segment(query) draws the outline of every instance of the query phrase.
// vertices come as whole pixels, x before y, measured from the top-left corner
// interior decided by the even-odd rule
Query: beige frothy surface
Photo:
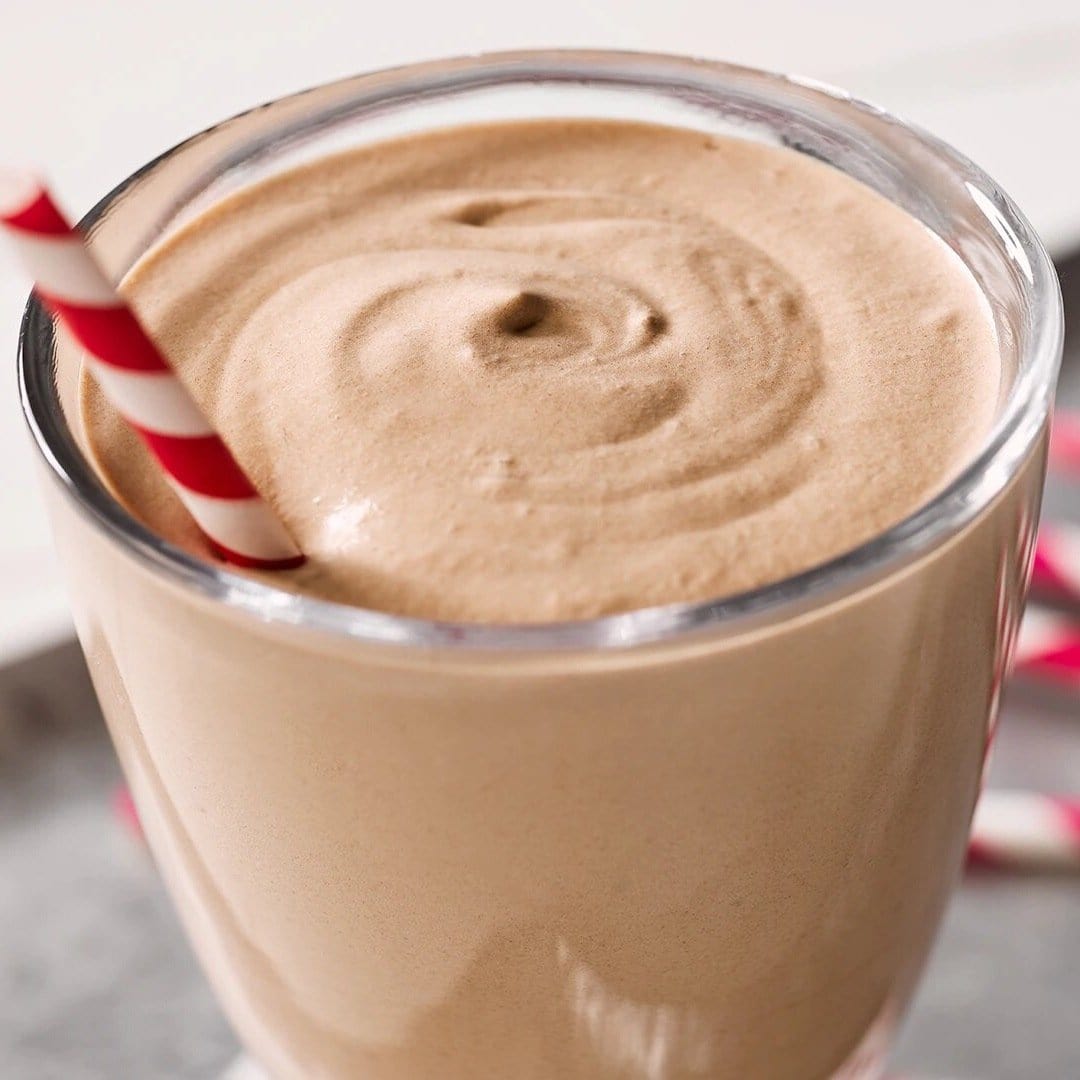
[[[835,557],[899,521],[936,493],[973,453],[992,421],[1003,381],[995,336],[976,286],[953,255],[915,220],[839,172],[788,150],[682,130],[610,121],[543,121],[451,129],[381,144],[313,164],[248,189],[195,220],[137,266],[125,285],[139,312],[309,557],[304,569],[272,580],[305,592],[396,613],[459,620],[524,621],[586,617],[660,603],[711,598],[761,585]],[[157,530],[197,550],[201,542],[140,447],[89,387],[88,418],[100,463],[120,496]]]

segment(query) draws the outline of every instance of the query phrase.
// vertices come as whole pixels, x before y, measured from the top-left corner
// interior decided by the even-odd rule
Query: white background
[[[284,2],[273,0],[0,0],[0,161],[43,168],[76,216],[136,167],[186,136],[234,112],[291,91],[365,69],[451,54],[527,46],[602,46],[692,53],[796,72],[845,86],[931,128],[979,161],[1021,202],[1054,250],[1064,252],[1080,239],[1080,0],[860,0],[740,0],[638,0],[472,0]],[[26,289],[6,254],[0,253],[0,639],[0,661],[68,631],[64,602],[34,486],[29,449],[17,408],[13,359],[18,320]]]

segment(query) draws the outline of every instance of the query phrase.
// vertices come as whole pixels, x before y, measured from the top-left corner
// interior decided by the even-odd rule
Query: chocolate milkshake
[[[964,261],[914,217],[841,171],[792,150],[689,128],[603,119],[524,119],[419,132],[284,169],[191,215],[135,263],[123,290],[309,558],[298,572],[216,577],[186,556],[213,558],[135,440],[87,383],[76,436],[117,501],[172,548],[152,554],[52,499],[82,642],[150,843],[204,967],[245,1044],[273,1077],[375,1080],[796,1080],[876,1076],[962,860],[1006,655],[1022,602],[1041,477],[1044,408],[1003,470],[966,502],[958,495],[1016,387],[1021,357]],[[930,531],[924,507],[948,502],[958,526]],[[705,601],[701,609],[644,610]]]
[[[667,603],[714,599],[777,580],[839,555],[901,520],[940,490],[969,460],[988,431],[1007,380],[985,299],[959,260],[919,222],[843,173],[792,151],[741,140],[630,122],[539,121],[448,130],[374,146],[287,173],[219,204],[143,259],[126,281],[127,294],[309,558],[304,571],[273,582],[340,602],[428,619],[529,622],[583,618]],[[118,495],[159,533],[198,549],[189,519],[136,439],[88,384],[90,435],[103,472]]]

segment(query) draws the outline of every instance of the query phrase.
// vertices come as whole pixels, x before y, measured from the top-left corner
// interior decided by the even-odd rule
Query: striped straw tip
[[[43,188],[41,180],[31,171],[0,166],[0,218],[12,217],[29,208],[41,195]]]

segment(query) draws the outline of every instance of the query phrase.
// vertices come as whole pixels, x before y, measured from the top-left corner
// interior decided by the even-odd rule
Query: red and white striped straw
[[[1080,870],[1080,799],[1013,790],[989,789],[983,792],[975,812],[969,844],[969,865],[999,869],[1058,870]]]
[[[299,566],[305,559],[276,516],[259,494],[131,310],[95,262],[81,234],[67,222],[42,184],[31,176],[2,174],[0,178],[0,221],[45,307],[60,321],[88,353],[90,371],[108,399],[141,438],[161,466],[169,482],[217,553],[234,564],[264,569],[284,569]]]
[[[1070,473],[1080,476],[1080,413],[1056,410],[1052,423],[1049,447],[1049,468],[1066,474]]]
[[[1054,682],[1069,688],[1080,689],[1080,623],[1068,617],[1029,607],[1021,624],[1013,659],[1013,670],[1015,674]]]
[[[1041,526],[1038,537],[1032,571],[1032,586],[1037,591],[1080,602],[1080,526],[1056,523]]]

